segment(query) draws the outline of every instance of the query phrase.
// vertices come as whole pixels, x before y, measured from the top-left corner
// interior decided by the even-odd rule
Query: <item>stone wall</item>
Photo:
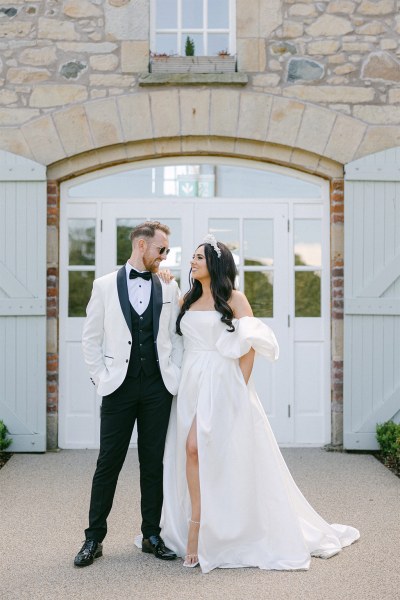
[[[400,19],[396,0],[302,0],[237,0],[237,52],[239,69],[251,75],[247,89],[317,104],[376,126],[365,149],[365,153],[374,151],[379,136],[385,134],[396,144],[400,119],[400,76],[399,45]],[[60,108],[97,99],[139,91],[138,74],[147,70],[149,57],[149,22],[150,0],[50,0],[43,2],[32,0],[17,0],[3,3],[0,9],[0,127],[3,133],[2,146],[6,148],[6,128],[17,127]]]

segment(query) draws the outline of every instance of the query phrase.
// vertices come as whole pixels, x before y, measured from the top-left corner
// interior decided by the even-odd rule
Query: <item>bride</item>
[[[252,382],[251,373],[256,351],[272,361],[278,358],[278,344],[272,330],[253,316],[251,308],[244,294],[234,289],[236,269],[232,255],[226,246],[209,234],[196,250],[191,262],[192,288],[184,295],[177,323],[177,332],[184,337],[184,352],[181,382],[177,398],[173,405],[164,455],[164,502],[161,534],[167,545],[184,558],[184,567],[194,567],[199,564],[204,574],[215,568],[254,567],[283,570],[308,569],[311,556],[329,558],[359,538],[359,532],[352,527],[327,523],[314,511],[295,484],[281,454]]]

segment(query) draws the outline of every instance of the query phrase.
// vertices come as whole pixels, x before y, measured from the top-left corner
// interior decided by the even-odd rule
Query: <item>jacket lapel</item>
[[[159,323],[160,315],[162,307],[162,286],[158,276],[153,274],[152,273],[153,296],[153,329],[154,341],[156,342],[158,334],[159,327]]]
[[[124,264],[118,271],[117,276],[117,287],[119,299],[122,311],[127,324],[130,331],[132,332],[131,312],[130,307],[129,297],[126,278],[126,269]]]

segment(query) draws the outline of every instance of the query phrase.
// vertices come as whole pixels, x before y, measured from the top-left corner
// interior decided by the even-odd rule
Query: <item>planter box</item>
[[[152,56],[150,62],[150,69],[152,73],[214,73],[235,72],[236,68],[236,56],[217,56],[213,57],[201,56]]]

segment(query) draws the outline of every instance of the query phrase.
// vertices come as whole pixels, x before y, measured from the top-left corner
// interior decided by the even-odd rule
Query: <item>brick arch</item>
[[[141,158],[175,154],[208,153],[250,157],[276,162],[329,177],[336,176],[343,165],[361,156],[399,144],[400,134],[391,127],[389,136],[385,127],[370,126],[359,120],[335,111],[309,103],[264,93],[228,88],[165,88],[86,102],[51,112],[18,128],[5,128],[0,133],[0,147],[53,168],[63,163],[62,176],[68,177],[68,165],[82,172],[99,166]]]

